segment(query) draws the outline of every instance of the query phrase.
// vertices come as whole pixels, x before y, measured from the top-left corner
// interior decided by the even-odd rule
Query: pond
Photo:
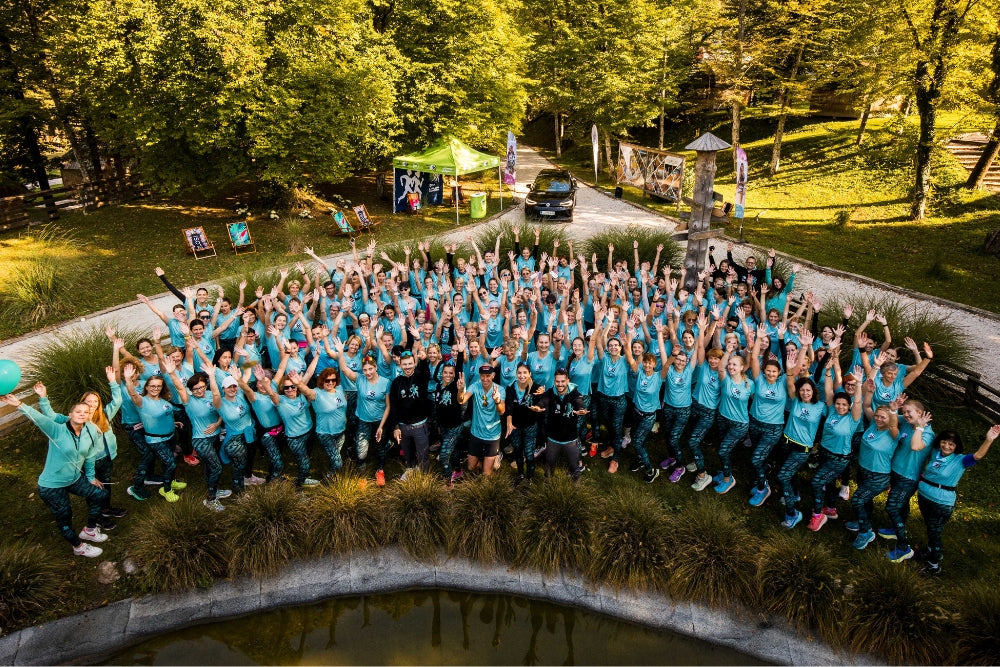
[[[435,590],[422,590],[383,595],[337,598],[313,605],[284,608],[236,619],[196,626],[152,638],[119,653],[101,664],[176,665],[315,665],[378,665],[743,665],[766,664],[745,654],[671,632],[641,627],[591,612],[522,597]]]

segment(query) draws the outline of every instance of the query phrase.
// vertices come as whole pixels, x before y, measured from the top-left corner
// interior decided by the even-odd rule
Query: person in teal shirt
[[[3,396],[3,402],[17,409],[32,422],[49,438],[47,454],[42,472],[38,479],[38,494],[54,516],[61,535],[72,545],[74,554],[89,557],[99,556],[103,551],[82,541],[101,543],[109,539],[97,524],[107,491],[95,474],[93,452],[102,450],[103,444],[100,431],[90,420],[91,409],[83,403],[75,404],[70,410],[67,422],[62,424],[24,404],[12,394]],[[73,530],[70,494],[82,496],[88,504],[88,517],[85,528],[78,534]]]
[[[764,338],[768,335],[766,325],[759,325],[757,329],[757,334],[749,354],[751,374],[754,379],[754,399],[749,411],[750,421],[748,431],[753,450],[751,460],[756,476],[756,484],[752,490],[749,504],[754,507],[762,505],[772,493],[767,480],[768,460],[774,447],[781,438],[784,429],[786,404],[789,392],[787,378],[795,375],[785,376],[780,361],[769,358],[761,364],[761,356]],[[780,324],[777,332],[779,340],[784,336],[785,326]]]
[[[239,382],[230,374],[223,379],[220,386],[214,365],[205,365],[205,372],[208,376],[213,406],[222,420],[226,430],[226,435],[220,453],[221,462],[231,464],[233,491],[240,494],[244,489],[246,483],[245,474],[247,467],[247,443],[255,441],[255,436],[250,405],[239,389]],[[234,368],[234,373],[241,372]]]
[[[656,420],[657,412],[660,407],[660,391],[670,365],[663,365],[659,371],[656,370],[657,360],[656,355],[644,352],[638,360],[632,353],[632,338],[635,331],[630,329],[626,333],[623,347],[628,365],[636,375],[632,398],[632,442],[637,459],[632,469],[633,473],[642,471],[644,482],[651,483],[660,475],[660,470],[652,465],[646,448],[646,441]],[[658,330],[658,336],[662,344],[662,324]]]
[[[341,371],[345,378],[349,378],[356,382],[358,397],[357,409],[358,423],[356,439],[356,454],[360,462],[365,461],[369,452],[374,449],[379,462],[376,472],[376,482],[380,487],[385,484],[384,463],[387,447],[383,445],[383,433],[380,425],[388,413],[387,395],[390,387],[390,380],[377,374],[377,362],[369,355],[363,361],[361,374],[356,374],[342,363]]]
[[[674,345],[672,359],[670,363],[665,362],[662,369],[665,388],[662,431],[667,442],[669,456],[659,464],[661,469],[670,470],[668,479],[673,483],[677,483],[687,471],[681,446],[681,436],[690,418],[693,401],[693,378],[698,356],[697,343],[690,345]],[[657,340],[661,359],[667,360],[671,358],[667,353],[663,335],[665,327],[657,323]],[[702,331],[708,323],[703,315],[698,318],[698,340],[703,340]],[[682,338],[686,340],[691,334],[685,331]],[[676,340],[676,335],[671,331],[671,337]]]
[[[918,489],[918,504],[925,523],[928,540],[925,574],[936,575],[941,573],[942,539],[943,528],[953,512],[956,499],[956,487],[965,471],[983,459],[1000,433],[1000,425],[993,425],[987,432],[983,442],[974,454],[962,456],[962,441],[958,433],[944,430],[936,439],[932,447],[932,453],[924,468]]]
[[[705,341],[713,338],[719,321],[717,316],[709,327],[700,327],[698,340],[696,344],[696,366],[694,374],[694,387],[692,397],[692,427],[688,440],[694,462],[696,476],[690,487],[697,491],[702,491],[713,481],[711,476],[706,472],[702,445],[703,438],[715,421],[720,400],[722,383],[719,371],[724,352],[716,347],[707,351]]]
[[[309,476],[310,464],[307,443],[313,428],[312,417],[307,399],[299,393],[299,389],[291,374],[287,378],[280,371],[275,377],[275,381],[258,382],[257,389],[268,395],[282,421],[287,444],[298,464],[296,487],[311,487],[319,485],[319,481]],[[280,387],[281,393],[276,393],[274,385]]]
[[[333,477],[342,467],[341,450],[345,441],[347,401],[339,381],[339,375],[334,368],[326,368],[320,374],[317,381],[317,390],[311,389],[297,376],[289,378],[299,380],[297,384],[299,391],[312,403],[316,419],[316,434],[328,458],[329,469],[328,477]]]
[[[473,471],[482,463],[484,475],[492,475],[499,452],[499,441],[501,434],[501,417],[505,412],[504,394],[500,390],[498,385],[493,382],[494,370],[491,365],[485,364],[479,368],[479,381],[466,389],[464,375],[460,375],[457,386],[459,403],[464,405],[471,400],[472,410],[471,436],[468,443],[468,470]]]
[[[132,485],[127,489],[127,493],[135,499],[143,501],[149,497],[144,487],[147,475],[152,469],[154,461],[158,457],[163,464],[163,483],[158,492],[169,502],[175,502],[180,499],[176,492],[186,487],[186,483],[173,479],[176,468],[174,449],[175,429],[172,404],[164,398],[169,395],[165,387],[165,382],[163,376],[155,376],[148,379],[144,386],[141,394],[136,391],[137,372],[133,364],[126,364],[122,370],[128,394],[140,417],[147,446],[139,465]],[[164,366],[169,370],[174,366],[168,359]]]
[[[925,411],[922,403],[907,398],[903,393],[900,398],[903,402],[900,413],[903,418],[891,464],[890,491],[886,501],[885,509],[893,524],[891,527],[879,528],[876,533],[882,538],[896,541],[894,548],[887,553],[889,560],[897,563],[910,558],[914,555],[907,538],[906,525],[912,496],[916,493],[921,472],[931,452],[931,445],[936,438],[930,425],[931,415]]]
[[[269,469],[266,481],[270,482],[280,478],[284,469],[284,464],[280,449],[280,437],[285,432],[280,415],[270,397],[263,389],[265,385],[273,391],[272,379],[268,372],[261,365],[256,365],[251,369],[256,381],[255,385],[260,391],[255,391],[244,379],[242,374],[236,377],[240,387],[257,418],[262,431],[261,436],[261,444],[269,458]]]
[[[592,390],[591,380],[595,363],[595,347],[596,337],[592,334],[588,342],[581,337],[575,338],[571,344],[571,354],[568,359],[566,368],[571,388],[575,388],[581,397],[581,410],[589,412],[592,398],[591,388]],[[576,415],[577,436],[582,456],[586,439],[586,428],[587,414]],[[591,456],[596,455],[596,444],[590,444]]]
[[[736,481],[731,468],[731,454],[737,443],[743,440],[747,435],[749,424],[748,404],[754,393],[754,383],[746,376],[744,359],[736,354],[735,343],[727,343],[727,347],[720,364],[718,375],[721,385],[719,409],[720,437],[719,454],[722,470],[712,478],[716,482],[715,491],[720,494],[726,493],[735,486]]]
[[[611,474],[617,473],[619,455],[622,447],[623,425],[627,404],[626,397],[628,378],[628,365],[623,353],[623,343],[617,338],[608,338],[612,327],[616,323],[611,313],[603,309],[595,312],[595,336],[601,336],[596,345],[599,374],[597,390],[598,397],[598,420],[594,428],[596,438],[600,424],[605,427],[608,439],[606,449],[600,453],[602,458],[612,458],[608,470]]]
[[[857,531],[858,535],[853,544],[856,549],[862,550],[875,539],[875,533],[871,528],[871,516],[874,506],[873,499],[886,490],[890,483],[891,460],[898,437],[898,399],[887,405],[882,405],[873,410],[871,406],[871,393],[865,388],[865,414],[872,423],[863,435],[859,455],[860,481],[851,502],[858,520],[847,522],[846,526],[848,530]]]

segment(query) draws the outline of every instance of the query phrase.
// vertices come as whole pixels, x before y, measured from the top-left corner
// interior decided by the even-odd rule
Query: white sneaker
[[[841,485],[839,492],[839,497],[845,501],[849,500],[850,496],[850,489],[849,485]]]
[[[412,472],[415,469],[411,468],[407,468],[402,474],[400,478],[400,481],[405,481]]]
[[[252,474],[248,477],[244,477],[244,484],[247,485],[254,485],[252,486],[264,484],[265,480]]]
[[[695,479],[694,483],[691,484],[691,488],[697,491],[701,491],[708,487],[712,482],[712,477],[706,473],[701,476]]]
[[[225,499],[231,497],[233,493],[231,490],[227,489],[217,490],[216,499],[219,500]]]
[[[79,534],[79,539],[91,542],[100,543],[108,540],[108,536],[102,532],[100,527],[98,526],[92,529],[85,527],[83,529]]]
[[[209,509],[218,512],[224,511],[225,508],[218,499],[208,500],[203,500],[203,505]]]
[[[686,465],[686,470],[689,472],[695,472],[697,469],[697,464],[693,462]]]
[[[621,442],[621,449],[625,449],[631,441],[631,439],[629,435],[624,435]]]
[[[320,481],[313,478],[307,478],[303,482],[303,486],[308,487],[314,487],[319,485]]]
[[[78,546],[73,548],[73,552],[75,555],[84,556],[90,558],[94,558],[101,555],[104,551],[100,548],[84,542]]]

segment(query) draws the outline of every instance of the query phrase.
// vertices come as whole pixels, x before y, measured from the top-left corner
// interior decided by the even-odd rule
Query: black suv
[[[576,180],[569,171],[558,169],[546,169],[539,172],[534,181],[529,187],[529,191],[525,199],[525,217],[538,219],[563,217],[571,221],[575,204],[577,188]]]

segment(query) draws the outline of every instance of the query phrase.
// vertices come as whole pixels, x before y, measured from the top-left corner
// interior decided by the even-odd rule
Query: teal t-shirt
[[[968,467],[974,466],[977,462],[973,455],[952,454],[946,457],[941,455],[939,450],[935,450],[934,455],[929,458],[922,474],[923,478],[930,482],[944,486],[955,487]],[[952,490],[941,489],[922,482],[918,488],[920,494],[932,501],[950,507],[954,506],[956,499],[956,492]]]
[[[713,409],[718,407],[720,400],[722,383],[719,377],[718,372],[711,369],[707,361],[698,365],[695,375],[695,384],[693,396],[694,400],[700,405],[706,408]]]
[[[516,355],[512,361],[505,355],[501,355],[498,359],[498,368],[499,372],[495,379],[501,387],[505,388],[512,385],[516,382],[516,370],[517,366],[520,362],[520,357]]]
[[[221,400],[221,406],[218,411],[224,422],[228,434],[243,433],[253,426],[250,407],[245,397],[242,393],[237,393],[234,400],[230,400],[223,396]]]
[[[785,423],[785,410],[788,400],[787,388],[784,375],[780,375],[777,381],[773,384],[768,383],[763,372],[754,379],[755,390],[753,403],[750,408],[750,415],[759,422],[773,425]]]
[[[896,443],[892,437],[889,428],[880,431],[873,422],[863,433],[859,455],[859,463],[861,467],[875,473],[888,474],[891,469],[891,460]]]
[[[346,414],[347,402],[342,387],[338,385],[333,392],[322,390],[316,390],[316,395],[313,405],[316,417],[316,430],[317,434],[337,435],[346,432]]]
[[[359,375],[357,379],[358,405],[357,411],[359,420],[367,422],[381,422],[386,406],[386,395],[390,387],[390,383],[386,378],[379,376],[374,383],[370,383],[363,375]]]
[[[307,399],[300,394],[291,400],[285,396],[281,396],[277,410],[282,419],[288,437],[298,437],[309,433],[313,425],[312,417]]]
[[[850,412],[842,416],[833,411],[825,421],[821,442],[822,447],[833,454],[848,456],[852,448],[852,438],[862,419],[854,420]]]
[[[261,425],[264,429],[269,430],[281,425],[282,421],[280,416],[270,397],[258,391],[255,395],[255,399],[251,406]]]
[[[190,395],[184,409],[191,421],[191,432],[192,438],[202,438],[218,436],[220,429],[216,429],[210,436],[205,433],[205,429],[217,422],[219,418],[219,414],[214,407],[212,399],[209,394],[200,399]]]
[[[915,429],[908,423],[904,422],[900,425],[896,448],[892,458],[891,467],[892,472],[911,480],[918,480],[920,473],[932,451],[930,446],[933,442],[935,437],[933,430],[929,424],[922,433],[922,440],[925,446],[922,450],[914,451],[911,447],[910,442]]]
[[[619,356],[617,360],[613,360],[610,354],[606,354],[601,361],[600,366],[600,372],[598,384],[598,391],[610,397],[616,397],[625,395],[627,388],[627,380],[628,364],[623,356]]]
[[[886,405],[890,403],[905,391],[904,375],[899,373],[893,383],[887,387],[882,382],[881,371],[876,377],[874,382],[875,386],[875,390],[872,399],[872,410],[876,409],[881,405]]]
[[[492,395],[494,386],[487,392],[480,383],[476,382],[466,390],[471,393],[472,417],[471,434],[475,437],[488,441],[499,440],[501,431],[501,415]]]
[[[828,412],[828,406],[823,402],[807,403],[796,398],[792,403],[787,423],[784,430],[784,434],[788,439],[806,447],[813,447],[821,420]]]
[[[556,368],[556,360],[551,349],[546,353],[545,357],[541,357],[537,351],[528,354],[527,361],[530,367],[533,382],[550,389],[554,383],[554,376]]]
[[[591,394],[591,382],[595,365],[594,361],[588,361],[586,353],[581,358],[570,361],[567,368],[570,382],[576,386],[577,390],[580,394],[585,396]]]
[[[142,399],[142,405],[137,409],[145,432],[145,436],[148,442],[158,442],[168,440],[173,436],[175,428],[173,406],[170,402],[162,399],[154,399],[144,395]]]
[[[748,379],[741,381],[735,381],[728,373],[722,382],[719,410],[721,416],[738,423],[749,423],[748,402],[754,394],[754,383]]]
[[[683,371],[679,372],[671,365],[667,372],[666,384],[665,404],[672,407],[679,408],[690,407],[692,400],[692,380],[694,369],[691,364],[686,364]]]
[[[654,371],[651,375],[647,376],[644,370],[640,368],[636,378],[633,400],[636,410],[646,413],[651,413],[656,411],[660,406],[659,392],[663,381],[660,373]]]

